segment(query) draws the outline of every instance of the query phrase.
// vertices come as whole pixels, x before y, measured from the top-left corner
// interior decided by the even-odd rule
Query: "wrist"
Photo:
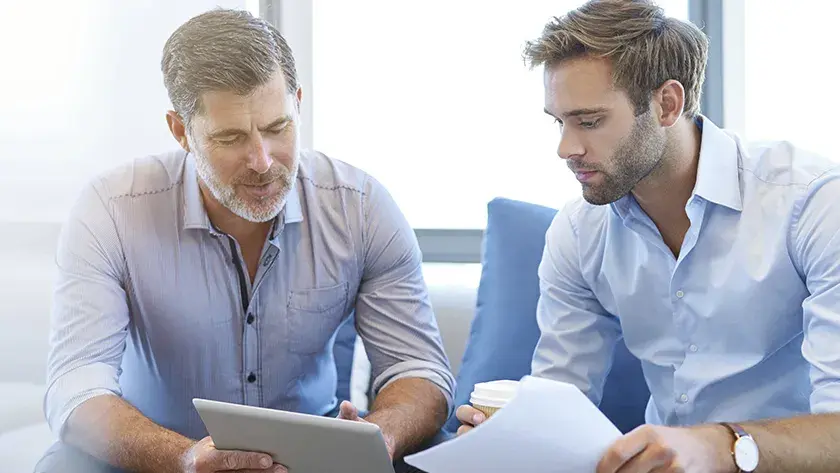
[[[706,445],[708,458],[713,459],[712,464],[712,472],[717,473],[739,473],[739,470],[734,460],[732,450],[735,440],[734,436],[728,428],[720,424],[708,424],[696,427],[698,433],[701,437]]]
[[[187,473],[195,471],[195,456],[194,447],[198,442],[187,439],[184,439],[184,443],[180,441],[174,452],[172,465],[168,471],[175,473]]]

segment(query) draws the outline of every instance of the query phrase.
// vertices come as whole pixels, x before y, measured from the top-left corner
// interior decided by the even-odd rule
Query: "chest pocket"
[[[291,292],[287,306],[288,328],[288,346],[291,351],[298,354],[313,355],[322,351],[342,320],[348,298],[348,286],[346,282],[334,286],[296,291]]]

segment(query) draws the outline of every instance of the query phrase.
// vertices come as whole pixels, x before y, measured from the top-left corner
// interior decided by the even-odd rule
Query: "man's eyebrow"
[[[567,118],[570,117],[574,117],[586,115],[590,115],[603,113],[609,110],[605,107],[595,107],[593,108],[585,108],[577,109],[567,112],[561,114],[561,117]],[[559,118],[552,113],[546,108],[544,108],[544,112],[552,117]]]
[[[209,138],[216,138],[238,134],[247,134],[249,131],[237,128],[226,128],[210,133]],[[266,126],[259,129],[261,131],[265,131],[273,129],[290,121],[291,121],[291,117],[287,115],[278,118]]]
[[[291,121],[291,116],[286,115],[281,117],[280,117],[264,127],[258,129],[261,131],[265,131],[270,130],[286,123],[287,122]]]

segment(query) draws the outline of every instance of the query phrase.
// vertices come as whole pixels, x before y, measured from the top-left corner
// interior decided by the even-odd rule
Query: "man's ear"
[[[167,111],[166,118],[168,126],[172,135],[185,151],[190,152],[186,129],[186,128],[182,119],[178,113],[174,111]]]
[[[672,127],[679,119],[683,115],[685,103],[685,92],[684,88],[680,82],[675,80],[668,80],[664,84],[654,91],[652,99],[656,105],[655,109],[658,115],[657,119],[663,127]]]
[[[296,109],[298,113],[299,115],[300,113],[300,109],[302,98],[302,88],[299,87],[295,95],[296,99]]]

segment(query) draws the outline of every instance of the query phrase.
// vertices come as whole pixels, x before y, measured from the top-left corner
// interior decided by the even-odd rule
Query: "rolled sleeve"
[[[840,351],[837,346],[840,335],[840,214],[835,207],[840,197],[840,175],[833,172],[822,176],[811,183],[794,212],[791,243],[794,260],[803,276],[810,295],[803,301],[803,336],[802,354],[811,365],[810,378],[812,389],[810,399],[811,412],[816,413],[840,412]]]
[[[572,203],[557,214],[546,235],[546,245],[539,269],[540,295],[537,310],[537,319],[541,334],[532,361],[532,375],[570,383],[578,387],[596,405],[600,403],[604,384],[612,363],[614,348],[621,335],[619,320],[605,311],[589,287],[581,273],[577,240],[569,213]]]
[[[51,316],[50,343],[47,365],[47,389],[44,401],[44,410],[51,429],[58,436],[62,435],[68,418],[77,407],[91,398],[101,395],[121,395],[119,384],[120,366],[124,350],[128,315],[125,292],[121,283],[124,273],[124,261],[116,229],[106,204],[96,187],[91,186],[83,192],[62,230],[56,254],[58,277],[56,282]]]
[[[370,358],[374,393],[397,380],[409,377],[426,379],[439,387],[447,399],[448,409],[452,409],[455,382],[443,345],[422,272],[422,257],[414,232],[390,195],[378,182],[370,178],[365,187],[364,258],[363,273],[356,304],[356,326]]]

